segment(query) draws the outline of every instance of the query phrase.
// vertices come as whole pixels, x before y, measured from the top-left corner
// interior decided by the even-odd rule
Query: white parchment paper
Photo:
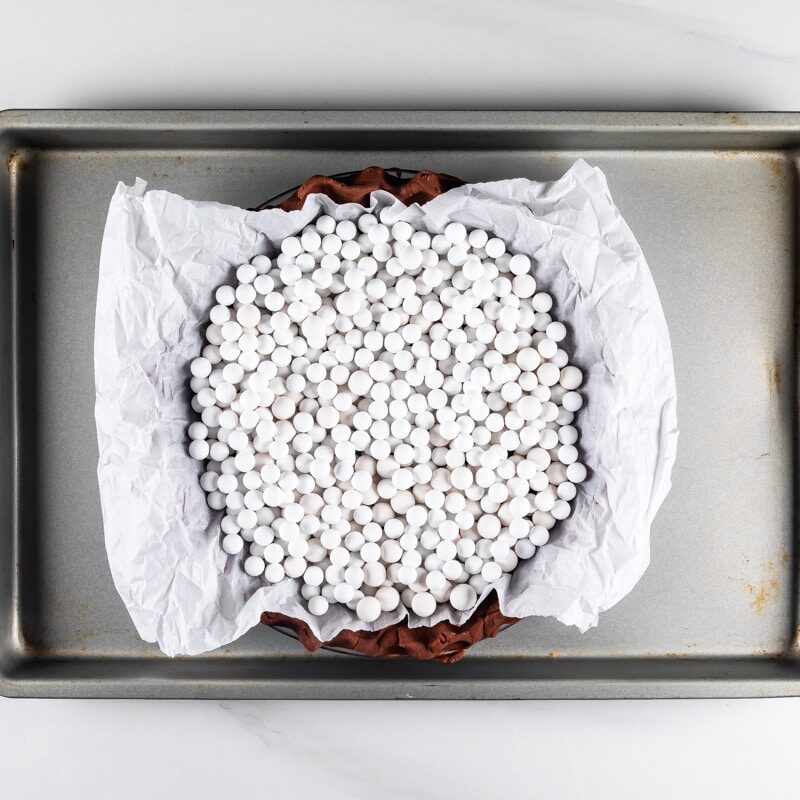
[[[343,629],[378,629],[403,618],[402,608],[367,625],[345,606],[334,606],[323,619],[307,614],[294,579],[269,588],[242,572],[240,557],[226,557],[220,546],[220,512],[210,511],[198,482],[199,466],[187,453],[186,429],[191,419],[188,362],[199,354],[215,287],[231,279],[236,266],[266,252],[324,211],[338,219],[355,219],[364,209],[356,204],[337,205],[321,194],[309,198],[302,210],[253,212],[209,202],[194,202],[164,191],[147,191],[144,180],[130,186],[119,183],[111,201],[101,252],[95,339],[96,415],[99,450],[98,474],[108,559],[116,586],[142,639],[157,643],[166,655],[198,654],[229,643],[258,623],[262,611],[279,611],[305,620],[320,639],[327,640]],[[496,584],[502,611],[509,616],[550,616],[584,631],[633,588],[649,564],[650,524],[669,489],[677,441],[675,384],[669,334],[656,289],[641,249],[613,202],[603,173],[580,159],[558,182],[540,183],[521,178],[459,187],[423,205],[405,206],[385,192],[373,193],[371,208],[390,206],[392,215],[435,233],[452,220],[487,230],[504,240],[509,250],[532,256],[538,285],[555,296],[554,316],[569,325],[572,360],[585,370],[584,405],[578,416],[581,458],[590,469],[590,478],[580,487],[570,518],[557,524],[550,543]],[[445,618],[461,623],[470,615],[442,607],[426,622],[410,614],[410,625],[430,624]]]

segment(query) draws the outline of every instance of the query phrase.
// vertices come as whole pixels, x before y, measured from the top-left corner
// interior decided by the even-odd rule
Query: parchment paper
[[[340,219],[353,219],[365,210],[355,203],[338,206],[322,195],[311,196],[300,211],[269,210],[254,212],[210,202],[194,202],[165,191],[148,191],[142,179],[133,186],[118,185],[111,201],[101,252],[95,338],[96,416],[99,450],[98,476],[108,558],[115,584],[142,639],[157,643],[165,654],[198,654],[229,643],[257,624],[263,610],[278,611],[305,620],[319,639],[327,640],[343,629],[377,629],[400,620],[406,612],[400,608],[369,625],[344,606],[335,606],[322,619],[306,613],[296,579],[268,587],[243,573],[240,557],[226,557],[220,546],[220,512],[210,511],[198,481],[200,467],[187,453],[186,427],[195,417],[190,407],[188,362],[199,354],[216,286],[231,279],[236,266],[261,253],[271,253],[283,238],[297,232],[322,211]],[[599,614],[630,592],[649,564],[650,525],[669,488],[677,441],[675,380],[668,330],[655,286],[641,249],[613,202],[603,173],[580,159],[560,180],[546,184],[521,178],[459,187],[421,206],[406,207],[386,192],[373,193],[371,208],[390,206],[393,220],[403,219],[434,234],[452,220],[483,228],[504,240],[509,250],[532,256],[538,285],[555,296],[554,316],[569,325],[572,360],[585,370],[584,407],[578,414],[581,456],[591,475],[580,487],[570,518],[557,524],[550,542],[496,585],[503,613],[512,616],[550,616],[584,631],[597,624]],[[410,625],[431,624],[447,617],[460,624],[470,615],[443,606],[427,621],[410,614]]]

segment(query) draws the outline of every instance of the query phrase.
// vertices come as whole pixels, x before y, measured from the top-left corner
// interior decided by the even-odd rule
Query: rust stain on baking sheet
[[[779,584],[776,574],[776,569],[774,563],[770,561],[765,564],[763,570],[765,574],[762,580],[754,584],[746,580],[743,581],[746,592],[750,600],[750,607],[758,614],[762,614],[767,606],[772,603],[777,599]]]
[[[87,653],[90,640],[97,636],[100,632],[96,628],[85,627],[90,615],[90,609],[87,601],[81,601],[76,604],[70,603],[72,609],[71,613],[79,624],[75,632],[75,645],[78,652],[83,653]]]
[[[785,159],[770,153],[765,153],[756,155],[757,160],[767,168],[771,174],[769,179],[768,188],[772,191],[778,192],[784,189],[787,176]]]
[[[768,371],[771,387],[779,390],[782,377],[781,364],[776,358],[768,366]]]
[[[82,630],[76,633],[75,642],[76,651],[80,653],[87,653],[89,649],[90,640],[99,635],[100,631],[93,629]]]
[[[785,175],[784,167],[782,161],[773,157],[766,156],[764,159],[769,169],[776,178],[783,179]]]
[[[559,657],[559,653],[556,651],[552,651],[549,653],[549,657],[553,659],[554,659]]]
[[[773,578],[766,582],[756,585],[746,583],[746,589],[750,597],[750,605],[757,614],[762,614],[766,605],[774,600],[778,585],[777,579]]]
[[[9,173],[15,170],[24,171],[28,169],[28,165],[24,160],[18,150],[11,150],[6,160],[6,168]]]

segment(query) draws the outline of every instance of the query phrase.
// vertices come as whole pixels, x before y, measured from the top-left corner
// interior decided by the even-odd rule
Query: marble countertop
[[[29,0],[5,16],[0,31],[0,107],[221,108],[253,107],[688,110],[800,110],[800,9],[792,0],[675,2],[671,0],[493,0],[441,0],[393,5],[364,0],[235,3],[142,1],[122,5],[89,0],[68,9],[52,0]],[[326,798],[481,798],[530,796],[639,798],[645,789],[650,797],[764,796],[796,785],[794,724],[800,716],[800,700],[377,703],[0,700],[0,797],[16,798],[240,797],[248,793],[282,796],[307,792]],[[495,767],[482,770],[487,751],[496,753]]]
[[[545,798],[639,800],[646,793],[647,798],[745,798],[779,796],[796,782],[796,727],[800,705],[793,700],[458,702],[285,702],[0,700],[0,759],[3,797],[25,800],[51,797],[126,800],[161,798],[319,797],[328,800],[488,800],[492,798]],[[482,768],[491,752],[495,764],[490,770]]]
[[[366,0],[347,0],[321,4],[309,0],[218,3],[202,0],[193,2],[112,4],[85,0],[76,11],[64,15],[55,0],[29,0],[16,9],[0,32],[0,103],[3,107],[156,108],[448,108],[574,110],[795,110],[800,108],[800,17],[800,9],[792,0],[696,0],[692,2],[669,0],[444,0],[387,4]]]

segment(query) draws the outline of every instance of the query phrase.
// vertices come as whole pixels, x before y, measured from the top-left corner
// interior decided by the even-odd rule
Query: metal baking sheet
[[[0,113],[0,344],[4,377],[0,383],[0,692],[16,696],[384,698],[509,698],[799,695],[798,633],[796,292],[800,115],[414,112],[6,112]],[[229,647],[199,658],[168,659],[139,639],[113,586],[105,558],[96,477],[92,343],[99,248],[109,199],[117,181],[144,177],[151,185],[192,197],[251,207],[315,173],[337,173],[369,165],[429,167],[475,182],[509,177],[556,178],[580,155],[605,170],[616,201],[647,254],[670,323],[677,376],[681,434],[674,486],[653,527],[651,567],[635,590],[585,635],[547,619],[528,619],[476,647],[455,665],[358,658],[327,652],[307,655],[296,641],[260,626]]]

